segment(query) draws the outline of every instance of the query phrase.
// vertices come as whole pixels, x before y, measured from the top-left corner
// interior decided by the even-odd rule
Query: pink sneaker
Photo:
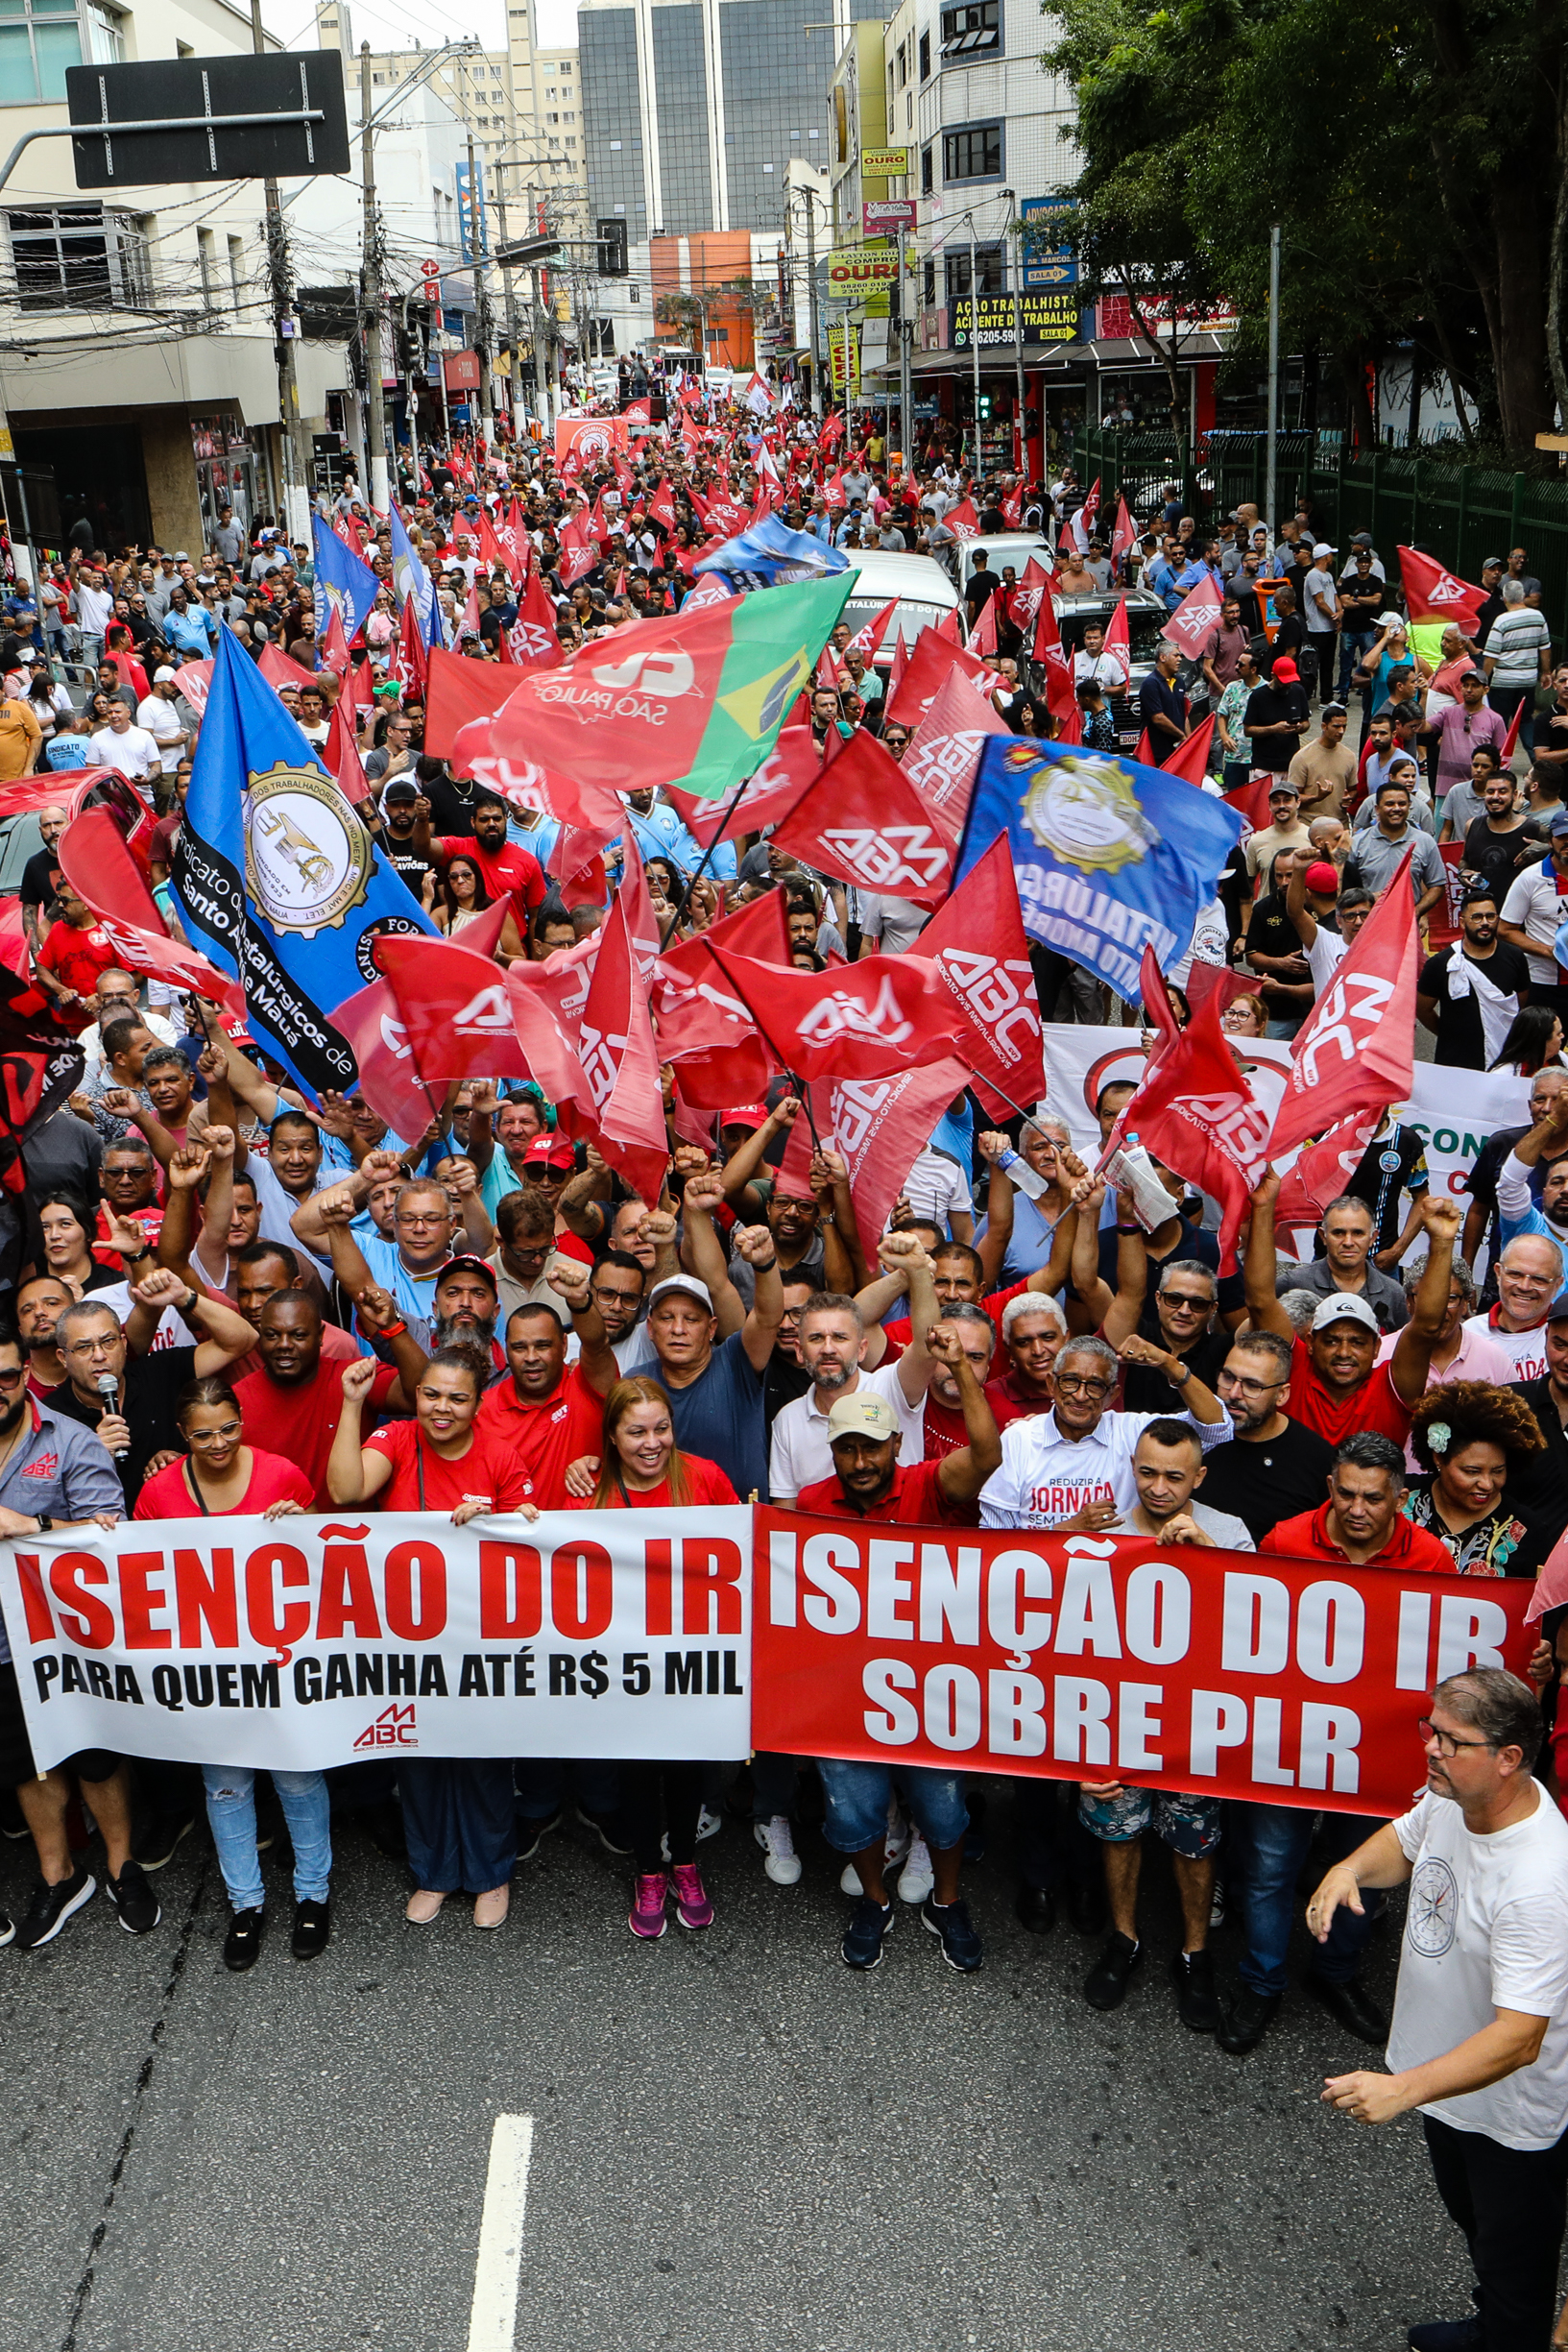
[[[681,1925],[691,1929],[702,1929],[712,1925],[714,1915],[713,1905],[704,1887],[698,1868],[693,1864],[674,1865],[672,1873],[677,1898],[677,1916]]]
[[[663,1936],[666,1927],[665,1909],[668,1882],[663,1872],[638,1876],[634,1904],[628,1920],[632,1932],[640,1938],[652,1940]]]

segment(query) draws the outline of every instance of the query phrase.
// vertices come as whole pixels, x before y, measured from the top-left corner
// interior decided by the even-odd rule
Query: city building
[[[0,389],[17,466],[4,484],[13,532],[23,525],[19,492],[27,491],[26,525],[36,546],[56,546],[84,517],[104,546],[134,542],[198,549],[221,503],[245,517],[281,509],[284,475],[274,318],[261,182],[137,186],[105,197],[77,190],[71,141],[56,138],[29,146],[0,197],[8,267],[0,291]],[[126,11],[79,0],[48,14],[18,4],[0,65],[0,102],[7,147],[32,130],[65,123],[64,72],[69,65],[251,53],[251,16],[221,0],[141,0]],[[325,424],[332,394],[350,381],[341,338],[298,349],[301,412]]]

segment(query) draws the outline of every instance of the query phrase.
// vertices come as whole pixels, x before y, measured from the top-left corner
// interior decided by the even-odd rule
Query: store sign
[[[1058,196],[1025,199],[1019,209],[1023,226],[1023,285],[1028,289],[1076,284],[1078,273],[1074,242],[1079,206],[1074,199]]]
[[[907,174],[909,167],[908,152],[906,148],[878,150],[863,150],[859,159],[862,178],[877,178],[901,177]]]
[[[862,205],[862,221],[864,230],[869,236],[901,230],[914,230],[917,220],[917,205],[914,199],[865,200]]]
[[[829,327],[829,338],[831,382],[834,394],[856,394],[860,387],[860,328],[845,322]]]
[[[865,246],[838,249],[829,255],[828,279],[830,295],[838,299],[852,299],[869,290],[897,282],[899,258],[893,248]]]
[[[1103,298],[1096,306],[1098,317],[1097,335],[1102,339],[1122,339],[1136,337],[1141,332],[1134,321],[1130,302],[1125,295]],[[1177,335],[1194,332],[1225,332],[1238,326],[1237,312],[1228,304],[1221,304],[1178,312]],[[1140,301],[1139,308],[1145,322],[1163,335],[1170,329],[1171,304],[1165,299],[1150,298]]]
[[[1057,290],[1027,290],[1019,295],[1021,340],[1026,346],[1054,345],[1077,340],[1080,311],[1075,291],[1068,287]],[[1014,298],[1010,293],[979,297],[978,342],[981,349],[1011,347],[1015,341]],[[965,298],[950,305],[949,348],[966,350],[973,348],[972,302]]]
[[[462,392],[478,387],[481,379],[480,362],[477,353],[470,349],[446,355],[444,362],[446,387],[448,392]]]

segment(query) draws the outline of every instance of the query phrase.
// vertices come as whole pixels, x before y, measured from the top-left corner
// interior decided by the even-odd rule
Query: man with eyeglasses
[[[1492,1339],[1510,1362],[1512,1381],[1538,1380],[1547,1370],[1545,1338],[1548,1317],[1564,1282],[1564,1255],[1557,1242],[1545,1234],[1517,1234],[1503,1249],[1497,1263],[1498,1302],[1488,1311],[1469,1318],[1464,1326],[1466,1332]]]
[[[1335,1568],[1377,1566],[1407,1574],[1453,1574],[1453,1562],[1438,1540],[1402,1516],[1405,1472],[1402,1447],[1387,1437],[1367,1431],[1347,1438],[1334,1452],[1325,1502],[1281,1520],[1259,1541],[1260,1554],[1320,1562]],[[1218,2035],[1220,2047],[1239,2056],[1256,2048],[1277,2016],[1288,1985],[1287,1953],[1293,1921],[1294,1888],[1313,1841],[1313,1816],[1307,1808],[1246,1803],[1232,1806],[1226,1880],[1239,1905],[1247,1945],[1238,1968],[1242,1984]],[[1374,1920],[1344,1909],[1309,1974],[1309,1987],[1348,2032],[1369,2044],[1382,2045],[1387,2022],[1359,1975]],[[1353,1815],[1325,1814],[1321,1833],[1333,1852],[1345,1853],[1363,1836],[1366,1824]]]
[[[503,1329],[512,1313],[524,1304],[544,1304],[565,1323],[567,1319],[560,1294],[546,1281],[546,1271],[557,1249],[555,1211],[540,1186],[531,1185],[502,1196],[495,1214],[496,1249],[488,1261],[496,1280],[499,1320]]]
[[[1218,1307],[1218,1278],[1200,1260],[1170,1257],[1159,1267],[1152,1302],[1148,1298],[1150,1263],[1144,1231],[1127,1215],[1119,1217],[1117,1227],[1117,1286],[1114,1293],[1098,1278],[1087,1297],[1080,1283],[1079,1297],[1091,1316],[1098,1317],[1100,1334],[1114,1348],[1133,1331],[1175,1356],[1211,1390],[1228,1348],[1228,1333],[1212,1328]],[[1160,1370],[1132,1365],[1123,1377],[1123,1404],[1126,1411],[1161,1414],[1182,1410],[1179,1394]]]
[[[1387,2073],[1364,2071],[1326,2078],[1322,2099],[1352,2120],[1372,2126],[1418,2111],[1439,2194],[1470,2249],[1475,2311],[1467,2319],[1417,2323],[1407,2332],[1411,2352],[1546,2352],[1553,2341],[1559,2259],[1568,2213],[1568,1824],[1532,1773],[1544,1732],[1538,1699],[1527,1684],[1501,1668],[1474,1667],[1440,1682],[1417,1731],[1425,1748],[1426,1786],[1416,1805],[1327,1872],[1307,1907],[1307,1926],[1318,1942],[1331,1941],[1340,1917],[1363,1911],[1364,1891],[1410,1884]]]
[[[1291,1399],[1292,1347],[1272,1331],[1247,1330],[1235,1336],[1213,1382],[1230,1418],[1233,1436],[1207,1455],[1203,1500],[1210,1508],[1242,1520],[1256,1544],[1285,1515],[1314,1509],[1322,1497],[1335,1452],[1326,1440],[1286,1412]]]
[[[114,1459],[128,1510],[133,1507],[145,1479],[184,1451],[176,1418],[176,1399],[188,1381],[224,1371],[248,1353],[254,1341],[250,1324],[229,1305],[183,1284],[173,1271],[160,1267],[130,1289],[133,1311],[125,1329],[113,1308],[89,1297],[70,1306],[57,1319],[56,1343],[67,1371],[67,1383],[51,1409],[95,1433]],[[177,1307],[184,1322],[201,1335],[194,1346],[157,1347],[151,1344],[158,1322],[169,1307]]]
[[[40,1775],[32,1754],[6,1627],[0,1621],[0,1784],[14,1790],[36,1850],[39,1875],[26,1916],[17,1924],[0,1912],[0,1941],[33,1951],[51,1941],[96,1891],[95,1878],[72,1860],[65,1815],[77,1781],[105,1842],[109,1894],[121,1922],[133,1932],[145,1932],[157,1924],[159,1907],[131,1854],[131,1806],[123,1759],[105,1751],[83,1751]],[[123,1496],[114,1466],[95,1437],[27,1394],[26,1369],[15,1327],[0,1321],[0,1539],[15,1542],[41,1536],[113,1527],[122,1515]]]

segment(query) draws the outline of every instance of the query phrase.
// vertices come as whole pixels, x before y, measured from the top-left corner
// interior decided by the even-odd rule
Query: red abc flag
[[[972,498],[967,496],[959,504],[949,509],[943,517],[944,525],[961,544],[980,534],[980,520]]]
[[[1220,998],[1212,993],[1189,1023],[1163,1045],[1117,1123],[1117,1135],[1134,1136],[1154,1155],[1189,1182],[1220,1202],[1222,1214],[1218,1237],[1221,1273],[1235,1272],[1235,1243],[1252,1190],[1266,1172],[1269,1147],[1267,1115],[1236,1059],[1220,1022]]]
[[[1160,634],[1176,645],[1186,659],[1195,659],[1219,618],[1221,607],[1220,590],[1207,573],[1188,594],[1164,625]]]
[[[531,1075],[517,1037],[502,968],[466,946],[441,938],[384,935],[375,941],[373,953],[375,965],[391,984],[419,1079],[440,1082],[481,1075],[502,1078],[525,1078]]]
[[[916,728],[929,709],[944,680],[952,671],[976,682],[977,698],[989,691],[995,680],[978,658],[944,637],[936,628],[923,627],[897,688],[889,693],[885,717]]]
[[[1021,478],[1012,491],[1001,501],[1001,509],[1006,528],[1017,531],[1022,525],[1024,490]]]
[[[600,1153],[641,1200],[650,1204],[658,1201],[668,1158],[660,1067],[645,990],[624,905],[618,895],[604,925],[580,1029],[582,1067],[591,1103],[591,1119]]]
[[[1114,574],[1120,579],[1124,559],[1137,543],[1137,537],[1124,497],[1119,495],[1117,512],[1111,542],[1111,559]]]
[[[966,677],[950,670],[907,745],[901,766],[903,774],[955,838],[963,830],[986,738],[1009,733],[990,700],[979,693]]]
[[[597,567],[600,560],[600,552],[583,513],[571,517],[562,527],[558,535],[559,559],[557,569],[564,587],[568,590]]]
[[[846,1164],[857,1228],[869,1254],[885,1227],[916,1159],[945,1110],[963,1093],[970,1075],[963,1061],[947,1057],[926,1066],[874,1078],[813,1081],[808,1089],[811,1114],[824,1148],[837,1152]],[[806,1119],[800,1116],[792,1128],[778,1179],[781,1190],[809,1198],[810,1133]]]
[[[925,1065],[953,1054],[960,1044],[960,1019],[927,960],[914,956],[876,957],[822,973],[786,972],[714,949],[722,973],[753,1012],[759,1031],[782,1065],[806,1079],[880,1077],[898,1070]]]
[[[1291,1063],[1270,1138],[1270,1152],[1276,1158],[1310,1136],[1322,1137],[1353,1115],[1370,1120],[1368,1137],[1385,1108],[1409,1097],[1412,1080],[1415,993],[1419,940],[1407,857],[1324,988],[1294,1043]]]
[[[1045,668],[1048,708],[1060,723],[1077,719],[1077,707],[1072,658],[1068,655],[1061,637],[1054,597],[1048,586],[1040,597],[1035,618],[1032,658]]]
[[[558,637],[555,603],[536,571],[530,571],[519,606],[518,618],[505,635],[512,660],[522,667],[554,667],[565,659],[565,649]]]
[[[996,607],[999,598],[994,594],[987,598],[969,639],[969,650],[981,657],[997,655],[999,648]]]
[[[700,847],[707,849],[726,831],[733,833],[758,833],[777,824],[815,784],[823,766],[823,754],[808,725],[784,727],[767,758],[748,781],[729,828],[724,823],[728,803],[720,804],[673,785],[663,788]]]
[[[1463,581],[1436,560],[1409,546],[1397,547],[1401,576],[1411,620],[1456,622],[1466,632],[1473,631],[1487,591]]]
[[[963,1025],[961,1052],[967,1056],[977,1090],[992,1118],[1005,1117],[1014,1106],[1029,1108],[1046,1094],[1041,1017],[1007,836],[1001,835],[920,935],[919,954],[934,965],[940,985],[951,995]]]
[[[850,644],[862,653],[869,665],[881,645],[884,634],[898,607],[899,599],[894,596],[850,640]]]
[[[1102,651],[1118,663],[1122,674],[1123,691],[1130,686],[1131,667],[1130,632],[1125,596],[1122,595],[1118,599],[1105,631]]]
[[[244,988],[190,946],[170,937],[157,906],[117,817],[109,808],[100,807],[76,813],[58,840],[57,859],[65,880],[90,909],[123,969],[181,987],[224,1008],[238,1020],[245,1020]],[[47,805],[70,802],[57,787]]]
[[[356,992],[330,1011],[330,1021],[353,1051],[358,1070],[358,1091],[370,1107],[399,1137],[417,1137],[439,1111],[442,1095],[435,1086],[421,1081],[393,984],[384,978]]]
[[[818,774],[817,782],[776,828],[772,839],[811,867],[867,890],[886,893],[932,909],[940,904],[950,888],[957,834],[918,792],[898,763],[875,739],[858,729]]]
[[[1168,776],[1177,776],[1199,789],[1208,771],[1208,760],[1216,724],[1215,714],[1211,713],[1167,756],[1162,772]]]
[[[322,644],[322,666],[331,670],[342,679],[347,679],[351,664],[351,656],[339,607],[334,604],[330,609],[328,623]]]

